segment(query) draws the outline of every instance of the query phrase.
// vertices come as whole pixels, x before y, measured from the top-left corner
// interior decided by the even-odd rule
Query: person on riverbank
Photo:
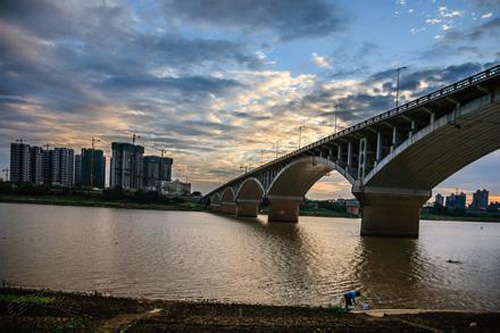
[[[360,291],[348,291],[344,294],[345,304],[345,309],[349,311],[349,307],[356,304],[356,297],[362,296],[361,295]]]

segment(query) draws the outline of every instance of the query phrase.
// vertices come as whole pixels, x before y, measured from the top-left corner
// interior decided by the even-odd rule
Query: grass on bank
[[[36,304],[48,304],[54,302],[55,298],[53,297],[48,297],[40,296],[33,294],[24,295],[12,294],[0,294],[0,302],[4,302],[8,303],[13,302],[21,303]]]

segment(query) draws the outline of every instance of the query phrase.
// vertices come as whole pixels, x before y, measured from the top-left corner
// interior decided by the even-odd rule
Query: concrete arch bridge
[[[419,218],[421,206],[431,197],[433,188],[459,170],[478,159],[500,148],[500,66],[496,66],[357,124],[274,160],[250,171],[216,188],[206,195],[213,210],[240,216],[257,216],[259,205],[265,197],[269,202],[268,221],[298,222],[299,207],[309,189],[324,175],[334,170],[344,176],[352,185],[352,192],[363,207],[361,235],[418,237]]]

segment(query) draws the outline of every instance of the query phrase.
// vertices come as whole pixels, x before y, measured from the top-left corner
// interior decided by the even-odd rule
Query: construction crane
[[[142,137],[140,136],[135,134],[135,132],[132,132],[132,137],[133,145],[135,146],[136,139],[140,139]]]
[[[160,148],[162,149],[156,148],[155,149],[159,151],[160,151],[161,155],[162,159],[167,151],[166,149]]]

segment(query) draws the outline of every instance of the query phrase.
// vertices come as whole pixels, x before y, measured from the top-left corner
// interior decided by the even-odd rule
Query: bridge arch
[[[353,186],[353,193],[363,205],[363,215],[361,235],[384,235],[417,237],[419,232],[420,207],[431,197],[433,188],[458,171],[478,159],[500,148],[500,137],[498,133],[498,112],[500,105],[500,91],[498,87],[495,92],[472,100],[462,105],[458,103],[453,111],[438,118],[408,138],[383,159],[364,179]]]
[[[234,202],[235,200],[235,195],[234,190],[230,187],[226,187],[222,193],[221,200],[222,203],[229,202]]]
[[[210,196],[210,205],[213,211],[219,211],[221,207],[221,197],[219,193],[217,192]]]
[[[241,200],[262,200],[266,192],[263,186],[257,178],[252,177],[246,179],[240,186],[235,196],[236,201]]]
[[[221,209],[222,213],[230,215],[236,215],[237,209],[236,203],[235,200],[235,195],[234,191],[232,187],[226,187],[222,193],[221,200]]]
[[[236,194],[237,216],[246,217],[257,217],[259,210],[259,205],[261,201],[265,194],[265,190],[259,180],[253,177],[250,177],[244,181],[240,186]]]
[[[425,190],[431,190],[456,172],[480,158],[500,148],[500,137],[498,133],[498,113],[493,111],[498,108],[499,97],[493,104],[490,96],[484,96],[459,107],[456,118],[449,115],[443,116],[419,131],[399,145],[392,154],[388,154],[365,178],[362,185],[366,187],[376,187],[403,188]]]
[[[352,184],[354,184],[355,180],[352,176],[348,174],[347,170],[343,168],[333,161],[321,157],[313,156],[308,156],[293,161],[280,171],[271,184],[267,192],[267,197],[285,196],[302,198],[317,181],[329,172],[334,170],[338,172],[348,181]]]
[[[213,204],[220,204],[221,202],[221,197],[219,193],[214,193],[210,198],[210,203]]]
[[[280,171],[271,184],[267,192],[267,197],[269,201],[268,221],[298,222],[299,211],[299,207],[303,200],[305,195],[314,184],[322,177],[332,170],[336,170],[348,180],[352,185],[356,180],[343,168],[331,160],[315,156],[308,156],[293,161]]]

